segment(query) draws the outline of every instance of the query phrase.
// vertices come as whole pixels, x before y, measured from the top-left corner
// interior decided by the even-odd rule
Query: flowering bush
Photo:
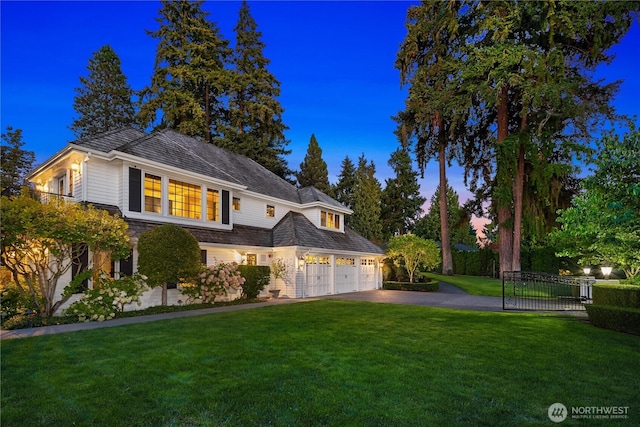
[[[230,289],[239,289],[244,284],[245,280],[237,269],[238,264],[234,262],[230,263],[221,262],[207,267],[203,266],[193,283],[187,283],[181,284],[181,290],[183,294],[189,297],[190,301],[197,299],[201,299],[204,303],[214,303],[216,296],[226,295]]]
[[[140,305],[140,297],[147,289],[145,276],[135,273],[134,275],[121,278],[122,279],[113,279],[102,275],[94,280],[94,287],[85,291],[81,299],[73,303],[65,312],[68,315],[77,316],[79,321],[101,321],[113,319],[118,312],[123,312],[126,305],[135,302]]]

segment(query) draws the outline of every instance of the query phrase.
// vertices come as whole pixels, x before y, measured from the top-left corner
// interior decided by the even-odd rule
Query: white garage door
[[[371,258],[360,258],[360,290],[371,290],[377,288],[376,271],[376,264],[375,259]]]
[[[357,267],[354,258],[342,257],[336,257],[335,276],[335,293],[345,293],[359,290],[358,289],[356,278]]]
[[[306,258],[306,291],[305,296],[319,296],[329,294],[331,276],[330,278],[331,268],[330,257],[324,256],[308,255]]]

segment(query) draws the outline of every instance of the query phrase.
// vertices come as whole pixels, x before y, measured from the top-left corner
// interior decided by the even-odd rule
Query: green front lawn
[[[546,412],[552,403],[561,402],[571,410],[572,406],[629,406],[627,425],[640,425],[640,410],[637,393],[640,388],[640,338],[596,328],[572,318],[553,315],[478,312],[333,300],[322,300],[48,336],[2,341],[2,426],[180,426],[329,425],[333,426],[516,425],[551,425]],[[569,419],[562,425],[575,425],[578,421]],[[591,425],[602,425],[602,420],[592,420]]]
[[[449,276],[432,273],[421,273],[426,277],[438,280],[458,287],[473,295],[490,296],[498,296],[502,297],[502,281],[499,279],[475,276],[467,276],[459,275]]]

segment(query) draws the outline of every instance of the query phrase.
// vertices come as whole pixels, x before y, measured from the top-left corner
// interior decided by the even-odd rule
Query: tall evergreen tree
[[[312,134],[310,140],[304,160],[300,165],[300,171],[296,173],[297,180],[300,187],[313,186],[328,195],[331,193],[326,162],[322,159],[322,151],[314,134]]]
[[[277,98],[280,94],[280,82],[266,69],[270,62],[263,54],[265,44],[261,41],[262,33],[257,30],[257,24],[251,15],[248,3],[243,1],[239,13],[239,19],[235,28],[236,36],[236,44],[233,56],[234,76],[230,83],[229,112],[229,122],[224,131],[224,137],[215,143],[236,152],[248,156],[279,176],[286,179],[292,172],[283,156],[290,154],[286,147],[289,143],[286,139],[284,133],[288,128],[282,120],[283,109]]]
[[[408,152],[403,149],[399,149],[392,153],[388,163],[395,172],[395,177],[386,180],[386,184],[382,196],[381,216],[386,240],[392,236],[405,234],[411,231],[423,210],[422,206],[427,200],[420,195],[420,186],[418,182],[418,173],[413,170],[411,159]]]
[[[80,77],[81,87],[75,89],[76,93],[73,104],[73,108],[78,115],[69,127],[77,139],[83,138],[121,127],[135,125],[135,110],[132,98],[134,93],[121,69],[121,62],[118,56],[108,44],[100,48],[89,61],[87,68],[89,75]]]
[[[439,185],[440,233],[442,245],[442,273],[449,275],[453,274],[453,262],[450,246],[450,242],[446,195],[446,168],[454,153],[463,145],[462,133],[458,128],[466,126],[471,106],[471,97],[456,97],[458,86],[455,79],[463,57],[459,53],[466,43],[464,32],[468,27],[457,22],[464,4],[460,2],[444,2],[437,0],[429,0],[422,3],[420,7],[410,7],[408,14],[408,33],[397,57],[396,66],[400,71],[402,85],[409,85],[409,95],[405,103],[405,109],[396,118],[400,125],[397,132],[403,145],[408,145],[411,140],[415,140],[417,161],[423,173],[428,161],[437,157],[439,166]]]
[[[362,236],[374,242],[381,242],[383,237],[381,215],[381,196],[382,190],[381,185],[375,176],[376,168],[372,160],[369,164],[363,154],[358,161],[358,166],[355,176],[355,184],[353,196],[353,204],[352,208],[353,212],[351,219],[351,227]]]
[[[353,209],[354,201],[354,194],[356,183],[356,167],[347,155],[342,162],[341,167],[341,172],[338,178],[338,182],[331,187],[331,194],[333,198],[348,208]],[[351,216],[346,216],[345,220],[345,224],[351,226]]]
[[[227,115],[224,104],[225,91],[230,79],[229,70],[225,68],[231,51],[228,47],[228,41],[223,39],[216,25],[207,19],[208,13],[202,10],[203,1],[171,1],[163,0],[157,21],[161,25],[157,31],[146,31],[152,37],[158,39],[154,69],[151,84],[141,91],[138,119],[143,126],[158,129],[170,128],[187,135],[201,138],[211,143],[220,132]]]
[[[436,112],[456,123],[454,127],[443,125],[450,135],[455,135],[462,145],[466,169],[487,183],[485,194],[490,196],[493,210],[497,216],[501,272],[520,268],[520,249],[522,236],[527,164],[545,168],[545,173],[557,166],[538,162],[541,141],[550,140],[559,146],[565,162],[577,151],[585,151],[585,141],[603,117],[614,118],[610,102],[618,86],[592,80],[596,65],[611,59],[606,52],[628,29],[639,6],[637,2],[602,3],[598,1],[578,2],[490,2],[470,0],[465,2],[426,2],[410,9],[409,31],[402,57],[405,62],[402,66],[412,71],[418,80],[425,82],[420,99],[429,101],[413,109],[416,117],[423,122]],[[448,45],[454,49],[433,51],[431,47],[442,40],[442,36],[455,31],[457,35]],[[446,18],[435,20],[443,25],[432,25],[427,16]],[[569,167],[563,173],[570,173]]]
[[[1,138],[2,145],[0,146],[1,170],[0,192],[2,196],[16,196],[20,194],[21,187],[27,184],[26,175],[31,171],[35,156],[34,152],[25,150],[22,148],[25,144],[22,140],[22,129],[13,130],[12,126],[7,126],[6,133],[2,133]]]

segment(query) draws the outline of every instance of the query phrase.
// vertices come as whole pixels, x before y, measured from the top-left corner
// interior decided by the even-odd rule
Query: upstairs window
[[[269,217],[275,217],[275,207],[271,205],[267,205],[266,208],[266,216]]]
[[[340,229],[340,215],[331,213],[329,212],[321,211],[321,226],[333,229]]]
[[[219,221],[219,191],[217,190],[207,189],[207,220],[216,222]]]
[[[201,190],[200,186],[169,179],[169,192],[168,196],[169,202],[169,214],[172,215],[186,218],[201,219]]]
[[[154,175],[145,173],[144,185],[145,207],[145,211],[147,212],[162,213],[162,184],[161,177]]]

